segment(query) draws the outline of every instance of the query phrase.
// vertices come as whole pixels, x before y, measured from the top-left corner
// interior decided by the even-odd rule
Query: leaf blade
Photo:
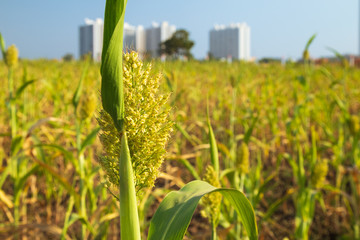
[[[5,42],[4,37],[3,39],[1,32],[0,34],[0,46],[2,54],[3,59],[5,62],[5,57],[6,51],[5,46]]]
[[[90,64],[90,58],[88,58],[86,62],[83,70],[82,73],[81,77],[72,99],[72,103],[75,109],[76,110],[79,103],[81,94],[82,92],[83,86],[83,82],[87,75],[89,66]]]
[[[98,128],[96,128],[92,131],[90,133],[81,144],[80,153],[84,153],[83,152],[87,146],[92,145],[97,135],[100,130],[99,126]]]
[[[305,49],[305,50],[309,50],[308,49],[315,38],[317,34],[313,34],[310,38],[306,44]]]
[[[257,227],[254,212],[250,203],[246,198],[244,194],[239,191],[234,189],[216,188],[205,182],[196,180],[189,183],[180,190],[176,192],[172,192],[167,195],[161,203],[158,209],[152,219],[150,224],[148,240],[181,240],[185,234],[186,230],[190,223],[191,218],[201,198],[206,194],[214,192],[219,192],[233,204],[234,204],[238,213],[251,240],[257,239]]]
[[[36,81],[37,80],[31,80],[24,82],[17,90],[15,96],[15,98],[19,98],[22,93],[25,89]]]
[[[119,1],[107,1],[106,4],[105,10],[104,31],[101,70],[102,81],[101,82],[101,92],[102,104],[105,111],[109,113],[113,120],[116,127],[120,132],[122,131],[125,114],[123,86],[122,54],[123,46],[123,30],[125,11],[127,0],[121,0]]]

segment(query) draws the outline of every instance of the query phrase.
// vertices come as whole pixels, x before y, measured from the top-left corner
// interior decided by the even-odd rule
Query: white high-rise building
[[[136,47],[136,51],[138,52],[140,56],[144,56],[146,52],[146,32],[143,26],[141,25],[139,25],[136,30],[136,41],[135,45]]]
[[[129,24],[125,22],[124,24],[123,37],[123,50],[126,51],[135,50],[136,48],[136,27]]]
[[[245,23],[236,23],[229,26],[219,25],[215,25],[214,29],[210,30],[210,53],[213,57],[218,58],[228,58],[240,60],[250,60],[250,27]]]
[[[146,40],[145,31],[144,27],[140,25],[136,27],[131,25],[127,23],[124,23],[123,45],[124,49],[125,52],[133,50],[137,51],[142,57],[145,54],[146,50]]]
[[[103,27],[104,29],[103,20],[101,19],[91,20],[86,18],[85,21],[85,25],[79,27],[79,39],[80,57],[86,54],[91,54],[93,59],[96,61],[100,61],[101,57],[102,48],[103,40]]]
[[[173,25],[169,25],[168,22],[162,22],[160,26],[158,23],[153,23],[151,28],[147,29],[146,30],[146,51],[153,57],[159,57],[160,55],[160,44],[165,41],[172,37],[176,30],[176,27]]]
[[[153,22],[153,27],[145,30],[143,26],[133,26],[127,23],[124,23],[123,41],[123,48],[124,52],[134,50],[139,53],[140,57],[144,57],[146,53],[150,53],[152,57],[160,57],[160,43],[165,41],[171,37],[176,30],[176,27],[165,22],[160,25]],[[79,27],[79,38],[80,56],[91,53],[93,59],[97,61],[101,61],[101,56],[103,41],[103,31],[104,27],[102,19],[91,20],[89,19],[85,19],[85,25]]]

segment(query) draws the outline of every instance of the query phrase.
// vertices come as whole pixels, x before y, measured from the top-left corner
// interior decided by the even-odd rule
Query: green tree
[[[68,53],[64,55],[62,59],[64,60],[62,61],[69,62],[70,62],[74,60],[75,59],[73,55],[74,54]]]
[[[194,41],[189,40],[189,34],[186,30],[182,29],[176,31],[171,38],[165,41],[160,44],[160,48],[161,54],[165,54],[175,59],[187,57],[185,58],[192,58],[192,54],[191,54],[190,50],[194,45]]]

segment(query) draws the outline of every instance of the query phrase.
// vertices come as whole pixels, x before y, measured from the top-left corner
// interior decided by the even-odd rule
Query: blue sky
[[[204,58],[209,48],[209,30],[213,28],[214,24],[228,24],[238,22],[245,22],[251,27],[251,55],[257,58],[268,57],[299,58],[307,40],[316,32],[317,36],[310,48],[310,52],[313,57],[328,56],[332,54],[325,48],[331,47],[343,54],[358,54],[359,16],[359,4],[357,0],[257,0],[252,1],[238,0],[185,0],[181,1],[165,0],[128,0],[125,20],[133,25],[142,25],[149,28],[153,21],[159,22],[166,21],[190,32],[190,38],[196,42],[192,52],[196,58]],[[1,0],[0,15],[0,30],[8,45],[15,44],[19,49],[21,58],[60,58],[67,53],[71,53],[78,57],[78,27],[84,23],[84,18],[103,18],[105,0]]]

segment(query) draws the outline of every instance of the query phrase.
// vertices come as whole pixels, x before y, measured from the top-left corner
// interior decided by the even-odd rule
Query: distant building
[[[129,24],[125,22],[124,24],[123,37],[123,47],[125,51],[131,50],[135,50],[136,44],[136,27]]]
[[[172,37],[176,30],[176,27],[173,25],[169,25],[168,22],[162,22],[160,26],[158,23],[153,23],[151,28],[147,29],[146,30],[146,50],[151,56],[155,58],[160,56],[160,43],[165,41]]]
[[[215,25],[214,29],[211,30],[209,35],[210,41],[210,49],[209,53],[216,58],[228,59],[247,60],[247,61],[251,59],[250,52],[250,27],[245,23],[236,23],[229,26],[219,25]]]
[[[123,40],[124,52],[133,50],[137,51],[142,57],[145,54],[146,50],[146,42],[145,29],[140,25],[136,27],[131,25],[127,23],[124,23],[124,29]]]
[[[176,30],[176,27],[165,22],[160,25],[155,23],[154,22],[151,28],[145,30],[143,26],[133,26],[127,23],[124,23],[123,41],[123,51],[129,51],[134,50],[139,53],[140,57],[144,57],[146,53],[148,53],[155,58],[160,56],[160,43],[170,38]],[[103,40],[103,22],[100,18],[95,20],[85,19],[85,25],[79,27],[79,39],[80,57],[90,53],[95,61],[101,61],[101,56]]]
[[[96,61],[100,61],[101,57],[102,48],[103,40],[103,20],[101,19],[91,20],[86,18],[85,21],[85,25],[79,27],[79,41],[80,57],[86,54],[91,54],[92,58]]]
[[[143,26],[139,25],[136,30],[136,44],[135,42],[136,51],[141,55],[139,56],[144,56],[146,52],[146,32]]]

